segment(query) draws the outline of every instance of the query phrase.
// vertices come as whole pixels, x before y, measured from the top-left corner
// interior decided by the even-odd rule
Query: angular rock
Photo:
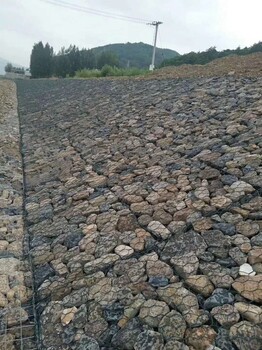
[[[124,312],[124,308],[121,304],[117,303],[113,303],[115,304],[105,306],[103,312],[104,310],[104,317],[108,322],[117,321],[123,316]]]
[[[120,245],[115,248],[115,253],[121,257],[123,259],[125,259],[131,256],[134,252],[133,248],[129,247],[131,246],[124,245]]]
[[[237,310],[234,306],[228,304],[224,304],[224,305],[216,307],[214,307],[211,311],[211,315],[220,323],[222,327],[228,328],[235,324],[239,321],[240,317],[240,316]]]
[[[136,215],[130,214],[126,216],[120,216],[117,223],[117,230],[121,232],[129,231],[133,231],[137,228],[139,227],[137,220],[135,216]]]
[[[65,308],[62,312],[61,319],[61,321],[63,325],[64,326],[68,325],[74,318],[75,314],[77,310],[77,309],[74,305],[74,307],[66,309]]]
[[[243,321],[233,325],[230,329],[230,338],[232,342],[236,345],[239,350],[248,350],[250,349],[255,350],[259,350],[261,349],[262,339],[262,331],[260,327],[254,325],[247,321]]]
[[[197,256],[201,254],[206,250],[207,246],[204,240],[201,235],[193,231],[187,231],[189,232],[182,233],[170,238],[164,248],[161,254],[161,258],[165,261],[169,261],[174,256],[184,256],[190,253],[194,253]]]
[[[167,264],[159,260],[155,261],[148,261],[146,265],[146,271],[148,276],[151,277],[165,277],[169,279],[173,276],[173,271],[171,267]]]
[[[149,283],[151,286],[156,288],[157,287],[163,287],[167,285],[168,285],[169,281],[168,278],[164,277],[159,277],[155,276],[157,277],[150,277],[149,279]]]
[[[217,208],[218,209],[223,209],[228,207],[232,202],[232,200],[231,199],[224,196],[216,196],[211,199],[211,205]]]
[[[252,266],[247,263],[242,264],[239,268],[239,275],[242,276],[255,276],[256,273],[255,272],[252,267]]]
[[[238,302],[234,304],[234,305],[238,312],[241,314],[242,318],[243,318],[250,322],[254,324],[257,324],[262,323],[262,308],[255,305],[249,304],[242,302]]]
[[[199,307],[197,297],[191,292],[185,288],[183,287],[182,283],[174,283],[164,287],[160,288],[156,291],[160,299],[164,301],[173,308],[177,308],[181,313],[186,312],[193,308],[198,309]]]
[[[116,254],[107,254],[100,258],[94,260],[85,264],[84,266],[84,270],[86,274],[92,274],[100,270],[102,270],[111,266],[118,260],[121,258]]]
[[[181,342],[180,342],[176,340],[171,340],[167,342],[164,348],[164,350],[189,350],[189,347]]]
[[[173,339],[181,340],[183,339],[186,328],[186,323],[182,315],[178,312],[174,310],[172,310],[172,311],[166,314],[159,323],[158,330],[163,336],[166,341]]]
[[[258,263],[262,263],[262,248],[256,248],[249,251],[248,256],[248,260],[249,264],[253,265]]]
[[[152,221],[148,224],[147,228],[149,232],[150,232],[158,238],[164,239],[165,240],[172,235],[171,234],[171,233],[161,222],[157,221]]]
[[[238,223],[237,222],[236,228],[237,232],[245,236],[246,237],[251,237],[258,233],[260,228],[259,229],[259,225],[257,223],[249,221],[242,221]]]
[[[185,283],[194,291],[204,296],[205,297],[209,297],[212,293],[214,291],[214,287],[207,276],[203,275],[196,275],[194,276],[190,276],[186,278]]]
[[[204,308],[207,309],[211,309],[215,307],[224,305],[225,304],[233,304],[234,300],[234,295],[227,290],[226,289],[218,288],[216,289],[215,289],[211,296],[204,302]]]
[[[146,324],[151,327],[154,328],[158,327],[159,323],[164,316],[170,311],[168,305],[164,302],[151,299],[145,301],[142,306],[140,310],[139,317],[142,323]]]
[[[126,325],[126,326],[121,329],[113,336],[112,341],[112,346],[117,349],[119,347],[123,349],[124,350],[133,350],[138,336],[143,330],[143,329],[140,322],[139,322],[137,318],[133,318],[133,319],[129,321]]]
[[[215,341],[217,334],[211,327],[207,326],[203,326],[198,328],[188,329],[186,330],[185,339],[187,345],[192,346],[196,349],[199,350],[207,350],[208,347],[213,345]]]
[[[144,332],[140,333],[138,337],[134,346],[134,350],[163,350],[164,345],[164,341],[162,336],[160,333],[150,330],[145,330]]]
[[[199,263],[199,261],[197,257],[194,253],[188,253],[187,255],[183,256],[173,257],[170,262],[173,266],[176,273],[183,278],[186,278],[192,275],[196,275],[198,269]]]
[[[232,285],[232,286],[240,295],[249,300],[254,301],[258,303],[262,303],[262,275],[258,275],[256,276],[246,276],[240,277],[237,279],[235,281]]]
[[[236,230],[235,225],[228,223],[224,223],[220,222],[222,223],[217,223],[213,224],[213,228],[222,232],[226,235],[231,236],[233,236],[236,232]]]

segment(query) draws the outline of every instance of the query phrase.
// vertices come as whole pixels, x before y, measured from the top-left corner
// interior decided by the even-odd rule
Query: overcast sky
[[[95,9],[153,21],[159,20],[164,22],[159,29],[158,47],[172,48],[180,53],[205,50],[213,45],[220,49],[249,46],[256,42],[262,40],[262,27],[261,22],[262,0],[128,0],[63,0],[71,3]],[[62,46],[68,46],[72,43],[80,47],[90,48],[111,43],[142,42],[152,44],[153,38],[153,27],[142,24],[132,23],[98,16],[60,7],[38,0],[0,0],[0,57],[25,66],[29,65],[30,55],[33,44],[39,41],[49,42],[57,52]]]

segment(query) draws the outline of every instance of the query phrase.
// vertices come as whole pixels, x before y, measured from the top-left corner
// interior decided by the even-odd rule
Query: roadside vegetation
[[[123,68],[113,67],[109,65],[104,65],[101,70],[95,69],[84,69],[76,71],[75,78],[97,78],[113,76],[119,77],[124,76],[136,76],[150,74],[148,70],[136,68]]]

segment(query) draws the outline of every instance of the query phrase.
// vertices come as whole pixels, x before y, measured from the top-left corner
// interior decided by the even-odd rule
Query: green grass
[[[100,70],[95,70],[83,69],[76,72],[75,75],[76,78],[95,78],[117,76],[115,77],[128,76],[134,76],[145,75],[150,73],[148,70],[136,68],[122,68],[112,67],[108,65],[106,65]]]

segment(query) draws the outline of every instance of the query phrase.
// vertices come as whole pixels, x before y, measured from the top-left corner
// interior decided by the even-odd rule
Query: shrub
[[[76,72],[75,75],[76,78],[92,78],[96,77],[96,78],[100,77],[119,76],[134,76],[150,74],[149,70],[145,70],[137,68],[123,68],[113,67],[109,65],[104,65],[101,70],[93,70],[83,69]]]

